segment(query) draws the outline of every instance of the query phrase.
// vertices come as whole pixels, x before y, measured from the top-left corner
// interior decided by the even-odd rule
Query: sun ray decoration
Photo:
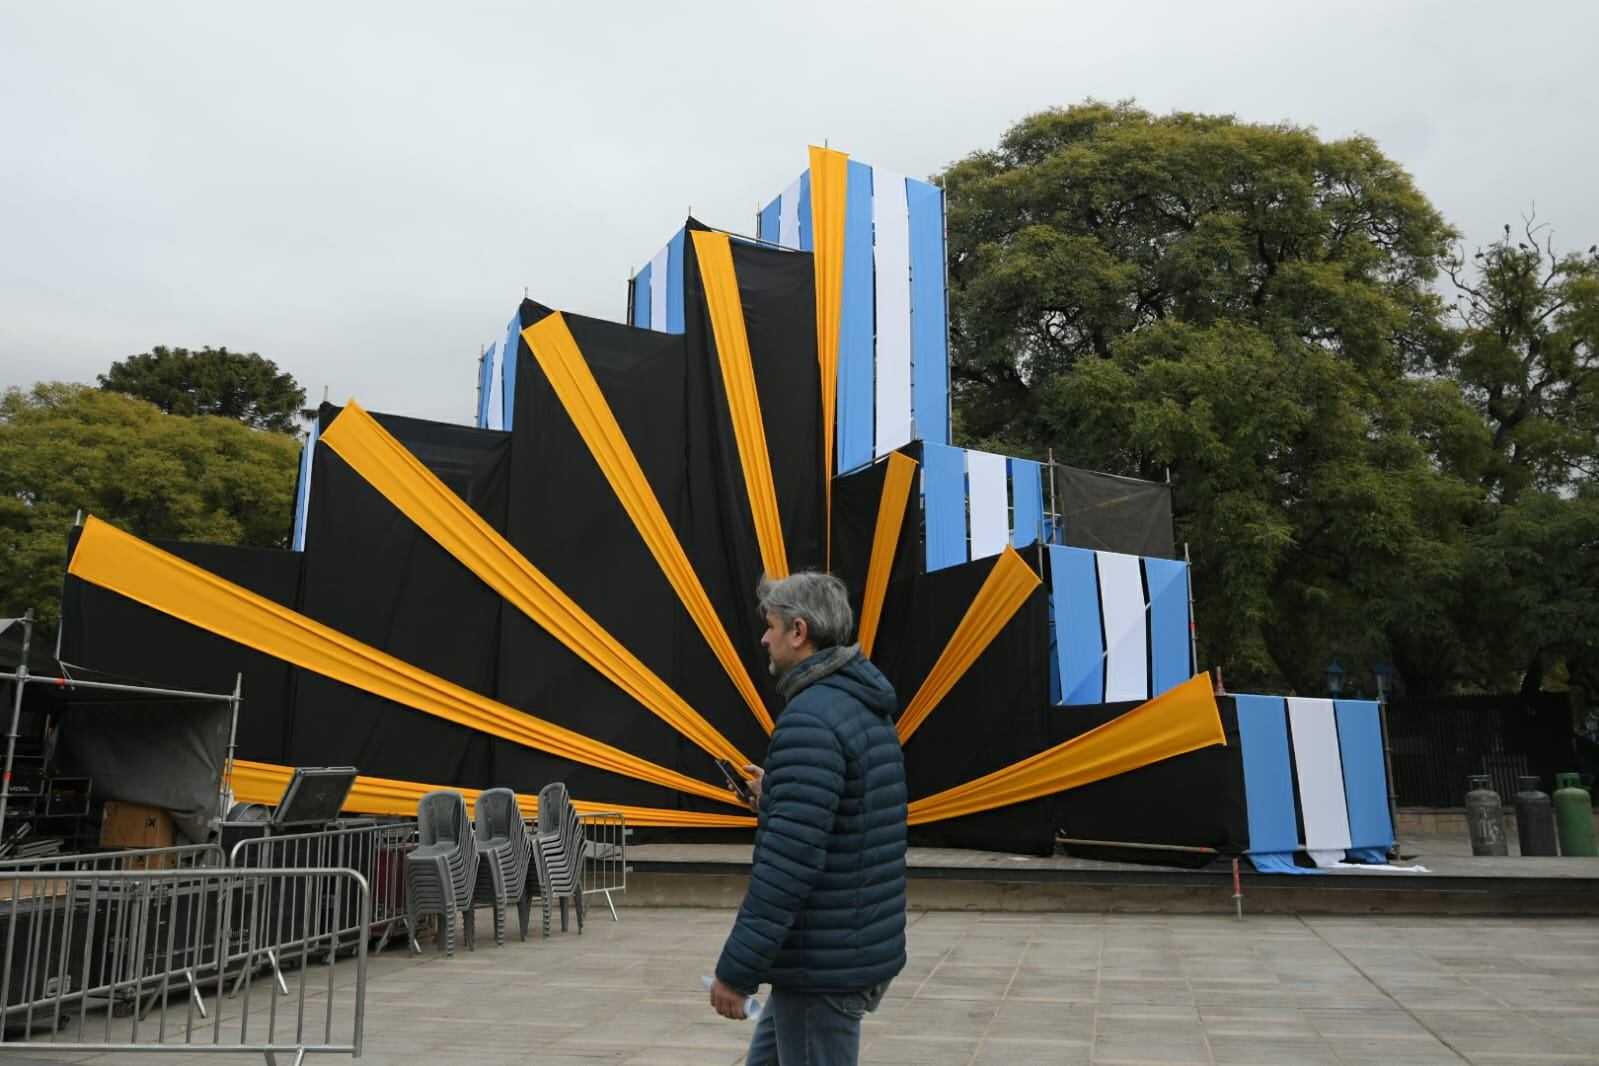
[[[989,774],[909,804],[909,823],[918,824],[953,818],[1020,803],[1090,784],[1203,748],[1227,743],[1209,675],[1202,674],[1086,733]]]
[[[1030,595],[1043,584],[1012,547],[1007,546],[982,586],[941,654],[916,694],[907,705],[897,724],[902,743],[911,737],[927,716],[948,693],[1004,627]]]
[[[857,638],[864,655],[871,656],[887,588],[888,581],[918,463],[901,452],[893,452],[888,459],[874,533],[863,597]]]
[[[363,775],[357,777],[344,809],[358,814],[414,816],[420,799],[428,792],[453,786],[428,784]],[[755,819],[749,816],[686,811],[573,800],[579,813],[621,813],[629,826],[649,827],[654,826],[723,828],[754,827]],[[293,767],[238,759],[234,765],[235,796],[242,802],[276,803],[293,774]],[[537,816],[537,794],[518,792],[518,800],[524,817],[532,818]],[[470,804],[483,790],[458,787]]]
[[[519,552],[352,399],[322,434],[322,441],[401,512],[472,573],[646,709],[713,756],[745,766],[750,760],[674,691]]]
[[[843,292],[846,205],[848,192],[848,154],[812,145],[809,150],[816,311],[817,349],[821,385],[824,458],[823,475],[825,497],[824,528],[829,531],[825,559],[831,568],[831,501],[835,440],[839,338]]]
[[[695,257],[699,266],[721,374],[765,574],[773,580],[788,576],[789,570],[770,457],[729,237],[722,232],[697,230],[692,233]]]
[[[68,569],[70,574],[234,642],[413,709],[579,763],[738,806],[727,789],[705,783],[478,694],[389,655],[156,548],[91,516],[85,523]]]
[[[589,368],[562,314],[557,311],[524,330],[522,335],[625,510],[712,651],[765,731],[770,732],[774,724],[731,642],[683,548]]]

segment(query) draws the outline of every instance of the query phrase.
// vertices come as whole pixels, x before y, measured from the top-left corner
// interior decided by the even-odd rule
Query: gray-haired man
[[[764,770],[754,767],[758,825],[750,886],[716,968],[710,1003],[723,1017],[744,1018],[745,998],[764,982],[772,986],[769,1002],[757,1025],[746,1061],[752,1066],[776,1063],[854,1063],[858,1056],[861,1017],[876,1006],[905,961],[906,794],[903,758],[892,717],[898,705],[891,685],[849,640],[854,622],[843,582],[827,573],[803,572],[758,586],[759,610],[768,628],[762,639],[786,704],[776,721]]]

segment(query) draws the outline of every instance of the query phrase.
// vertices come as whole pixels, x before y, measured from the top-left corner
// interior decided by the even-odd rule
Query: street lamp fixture
[[[1324,670],[1325,683],[1327,691],[1330,696],[1336,697],[1343,692],[1348,676],[1348,671],[1343,668],[1335,658],[1328,665]]]
[[[1372,674],[1379,702],[1385,701],[1391,692],[1394,672],[1392,667],[1385,662],[1380,661],[1371,667]]]

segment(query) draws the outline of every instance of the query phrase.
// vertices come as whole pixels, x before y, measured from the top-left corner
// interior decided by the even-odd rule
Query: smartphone
[[[727,760],[718,758],[714,760],[726,779],[729,788],[733,790],[744,802],[749,803],[754,801],[755,797],[745,778],[739,774],[733,764]]]

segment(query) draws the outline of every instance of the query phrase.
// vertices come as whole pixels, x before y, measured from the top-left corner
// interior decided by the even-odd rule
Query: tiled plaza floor
[[[1548,1064],[1599,1062],[1599,924],[1590,919],[1495,919],[1257,916],[1240,925],[1228,917],[922,912],[911,914],[908,966],[864,1028],[863,1063],[1218,1063]],[[738,1063],[750,1028],[714,1016],[697,979],[710,970],[733,916],[731,911],[627,908],[615,924],[600,906],[586,929],[496,948],[481,932],[479,949],[446,960],[428,945],[422,957],[391,951],[373,959],[366,1019],[366,1064]],[[72,1055],[42,1051],[27,1057],[135,1066],[217,1060],[165,1055]]]

